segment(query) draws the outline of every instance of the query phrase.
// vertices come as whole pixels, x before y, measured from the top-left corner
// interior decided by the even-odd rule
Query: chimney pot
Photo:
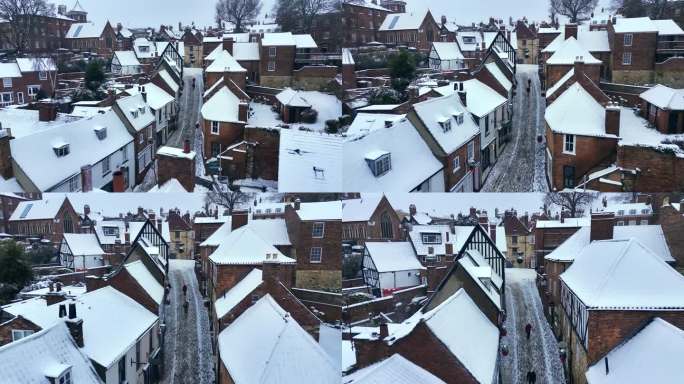
[[[606,134],[611,134],[619,137],[620,133],[620,119],[621,109],[617,104],[609,103],[605,111],[605,128]]]
[[[68,306],[68,318],[71,319],[76,319],[77,316],[76,305],[75,303],[69,303]]]
[[[389,336],[388,325],[387,323],[383,321],[380,325],[379,328],[379,336],[380,340],[384,340],[385,338]]]
[[[415,204],[410,204],[409,209],[409,213],[411,217],[415,216],[417,213],[417,209]]]
[[[300,210],[301,206],[301,200],[298,198],[296,198],[294,202],[294,209],[296,210]]]
[[[190,141],[189,139],[185,139],[184,142],[183,152],[187,154],[191,152],[190,145]]]

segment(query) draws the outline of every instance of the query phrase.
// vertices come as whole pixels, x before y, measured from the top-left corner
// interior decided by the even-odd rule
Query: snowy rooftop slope
[[[501,295],[499,294],[499,290],[501,290],[502,279],[495,273],[480,253],[475,250],[468,250],[466,253],[467,257],[462,257],[457,261],[471,277],[484,293],[497,308],[501,309],[502,303]],[[481,279],[488,279],[492,281],[490,283],[486,283]]]
[[[71,380],[75,383],[91,383],[96,384],[102,382],[87,356],[80,350],[73,340],[67,327],[63,321],[58,324],[15,342],[0,347],[0,376],[5,383],[49,383],[47,376],[54,375],[59,375],[67,368],[71,368]]]
[[[0,63],[0,77],[3,78],[18,78],[22,77],[22,75],[18,65],[14,62],[12,63]]]
[[[293,34],[293,38],[294,38],[297,49],[313,49],[318,48],[317,44],[313,38],[310,34]]]
[[[354,58],[349,48],[343,48],[342,51],[342,64],[345,65],[354,65],[355,63]]]
[[[244,299],[262,283],[262,272],[260,269],[254,268],[232,288],[216,299],[214,304],[216,315],[218,319],[222,318],[239,303]]]
[[[225,85],[208,100],[204,103],[201,109],[202,117],[207,120],[214,121],[236,123],[241,123],[239,116],[239,109],[240,99]]]
[[[17,58],[16,62],[21,72],[26,72],[49,71],[56,71],[57,68],[53,59],[49,58]]]
[[[573,65],[578,58],[586,64],[601,64],[602,62],[596,58],[583,46],[573,37],[571,37],[562,43],[551,57],[546,62],[547,65]]]
[[[88,38],[99,38],[104,30],[106,24],[82,23],[75,23],[70,26],[66,36],[67,39]]]
[[[379,10],[389,12],[391,11],[381,6],[374,3],[370,0],[351,0],[347,2],[349,5],[353,5],[366,8]]]
[[[167,69],[163,69],[158,73],[160,77],[174,92],[178,92],[179,88],[180,87],[178,83],[174,81],[170,74],[165,70]]]
[[[302,203],[300,205],[300,209],[296,211],[300,219],[304,221],[312,221],[317,220],[321,221],[338,220],[342,220],[342,202],[338,200],[333,201]]]
[[[191,151],[187,153],[181,148],[166,146],[158,148],[157,153],[159,155],[164,155],[164,156],[180,158],[185,159],[194,159],[196,155],[196,151]],[[176,180],[178,179],[173,179]]]
[[[655,20],[651,21],[655,24],[655,26],[658,31],[659,35],[684,35],[684,31],[674,20],[670,19],[666,19],[664,20]]]
[[[7,128],[11,129],[12,137],[19,138],[43,131],[51,128],[58,127],[66,123],[73,121],[80,119],[79,118],[59,113],[54,121],[46,122],[39,121],[39,110],[29,110],[17,108],[0,108],[0,121],[3,129]]]
[[[299,49],[304,49],[317,48],[317,45],[310,34],[293,34],[290,32],[277,32],[273,33],[264,33],[262,40],[262,46],[295,46]]]
[[[296,384],[310,382],[313,377],[318,384],[339,384],[341,377],[338,364],[332,362],[329,356],[314,339],[299,326],[296,321],[277,304],[270,295],[265,295],[222,332],[218,335],[218,344],[221,360],[234,382],[244,384]],[[240,344],[240,348],[234,347]]]
[[[568,72],[559,79],[552,87],[548,88],[546,92],[546,96],[547,98],[551,96],[557,92],[562,86],[574,76],[574,68],[571,68]]]
[[[405,117],[405,115],[390,114],[362,113],[358,113],[352,123],[347,130],[346,133],[347,137],[354,136],[361,136],[381,128],[385,128],[388,123],[394,124]]]
[[[312,105],[301,96],[299,92],[291,88],[287,88],[282,91],[276,95],[276,99],[286,106],[295,107],[306,108],[310,108]]]
[[[370,255],[376,268],[379,273],[388,272],[394,272],[416,270],[424,270],[425,268],[419,262],[410,242],[368,242],[365,244],[367,253]]]
[[[287,129],[281,129],[280,134],[280,142],[278,172],[278,186],[279,192],[342,192],[342,154],[343,140],[340,136]]]
[[[684,331],[660,318],[655,318],[635,335],[621,343],[595,364],[589,367],[585,375],[589,384],[654,383],[673,384],[681,382],[682,375],[681,368],[681,357],[684,353]],[[609,374],[606,374],[606,359],[609,367]]]
[[[634,18],[618,18],[614,29],[616,33],[635,33],[656,32],[662,35],[684,35],[684,31],[672,20],[653,20],[648,17],[638,17]]]
[[[577,37],[577,41],[581,47],[590,52],[611,52],[607,31],[590,31],[587,26],[579,26]],[[566,41],[564,31],[561,31],[559,36],[558,36],[541,52],[550,53],[556,52]]]
[[[126,118],[136,131],[139,131],[144,128],[155,122],[155,117],[147,104],[141,95],[139,94],[115,100]]]
[[[420,103],[414,104],[414,108],[418,116],[445,153],[449,154],[461,147],[481,132],[475,122],[461,102],[460,97],[456,94],[432,99]],[[451,130],[445,130],[440,122],[445,122],[450,120]],[[459,115],[463,115],[463,123],[459,125],[454,117]],[[404,130],[410,127],[403,127]],[[473,98],[476,92],[473,92]],[[468,94],[468,98],[472,97]]]
[[[282,263],[295,263],[295,260],[284,255],[276,248],[248,226],[244,226],[237,229],[226,236],[216,250],[210,255],[210,260],[215,263],[221,265],[245,264],[254,265],[259,265],[268,260],[276,260]]]
[[[362,198],[345,200],[342,201],[342,222],[359,222],[368,221],[377,208],[382,199],[383,195],[379,193],[370,193],[362,195]]]
[[[605,212],[612,212],[619,216],[628,215],[636,215],[653,214],[653,211],[650,204],[646,203],[610,203],[602,210]]]
[[[133,42],[133,47],[138,58],[147,59],[154,57],[155,53],[156,47],[153,42],[143,37],[139,37],[141,38],[136,38]]]
[[[161,304],[164,296],[164,289],[161,285],[143,263],[141,260],[125,264],[124,267],[127,271],[139,284],[157,304]]]
[[[138,59],[134,51],[114,51],[114,56],[118,59],[120,66],[140,66],[141,64]]]
[[[454,226],[455,233],[451,234],[449,225],[414,225],[412,230],[409,234],[409,238],[413,245],[416,253],[420,256],[424,256],[428,254],[428,248],[433,247],[435,255],[445,255],[445,244],[449,243],[453,244],[453,249],[454,253],[459,252],[474,229],[472,226]],[[441,234],[440,242],[436,244],[427,244],[422,242],[422,233],[431,234]],[[448,242],[447,239],[447,232],[448,234]]]
[[[83,350],[90,359],[105,367],[109,367],[117,361],[139,337],[157,321],[158,317],[130,298],[112,287],[107,286],[80,296],[72,302],[77,303],[77,316],[83,320],[84,346]],[[15,305],[10,313],[22,316],[43,328],[47,328],[62,321],[58,317],[59,303],[46,307],[43,299],[32,299],[34,305]],[[118,332],[112,333],[113,328]]]
[[[275,246],[282,245],[292,245],[287,230],[285,219],[261,219],[257,220],[252,220],[247,224],[266,241]]]
[[[51,219],[55,218],[65,199],[64,196],[56,196],[52,197],[47,197],[42,200],[28,201],[21,201],[17,206],[9,220],[11,221],[24,220],[30,220]]]
[[[537,221],[536,228],[552,228],[575,227],[579,227],[590,226],[591,222],[591,217],[582,217],[580,218],[565,218],[562,223],[560,220],[543,220]]]
[[[467,108],[470,112],[479,117],[483,117],[493,111],[501,105],[506,103],[506,99],[497,92],[485,84],[476,79],[472,79],[462,83],[467,94]]]
[[[234,57],[227,51],[223,50],[217,55],[209,67],[204,72],[211,73],[238,72],[246,72],[246,69],[240,65]]]
[[[495,376],[497,357],[499,345],[499,331],[481,311],[469,296],[464,289],[460,290],[432,310],[425,313],[418,312],[403,323],[395,332],[391,332],[387,339],[390,345],[411,333],[417,324],[424,321],[430,330],[480,383],[495,383]]]
[[[410,192],[422,183],[443,169],[443,165],[435,156],[409,120],[403,119],[388,128],[378,128],[363,136],[348,139],[343,146],[343,191],[372,192],[393,191]],[[464,125],[459,126],[452,120],[452,131],[444,133],[441,128],[435,128],[436,134],[448,145],[453,146],[457,144],[467,132],[474,134],[474,123],[470,118],[464,117]],[[376,177],[369,166],[366,158],[370,152],[380,151],[391,154],[391,169],[383,175]],[[460,129],[465,132],[452,132]],[[425,118],[435,118],[429,115]]]
[[[206,246],[211,246],[215,247],[220,245],[223,240],[231,233],[232,227],[230,220],[223,224],[203,242],[199,245],[203,247]]]
[[[684,110],[684,89],[675,89],[659,84],[658,84],[641,94],[640,98],[662,109],[679,110]]]
[[[378,30],[382,31],[411,30],[420,28],[422,23],[427,15],[427,9],[420,12],[416,12],[393,14],[388,14]]]
[[[605,128],[605,108],[599,103],[578,83],[574,83],[553,102],[545,111],[545,118],[550,129],[556,133],[579,135],[585,136],[608,137],[616,138],[616,136],[606,133]]]
[[[406,359],[399,354],[395,354],[386,359],[343,377],[342,384],[414,384],[418,383],[425,384],[444,384],[444,382],[426,370]]]
[[[437,54],[441,60],[454,60],[465,59],[461,51],[457,42],[433,42],[433,47]]]
[[[661,133],[655,129],[650,128],[647,121],[630,109],[622,107],[620,118],[620,140],[618,144],[621,146],[629,146],[648,147],[663,151],[669,151],[679,158],[684,157],[684,150],[676,144],[667,143],[674,140],[684,141],[684,134],[665,134]]]
[[[595,309],[667,309],[684,308],[684,277],[666,263],[657,255],[635,239],[619,240],[596,241],[585,247],[577,256],[574,262],[559,278],[568,286],[587,307]]]
[[[147,103],[150,107],[156,111],[160,110],[168,104],[172,103],[175,101],[174,97],[169,94],[164,90],[158,86],[153,83],[147,83],[142,85],[145,89],[147,96]],[[138,87],[134,87],[125,91],[130,94],[135,95],[141,94]]]
[[[485,64],[486,68],[507,91],[510,91],[514,85],[512,83],[501,70],[497,64],[493,62]]]
[[[92,233],[65,233],[63,236],[71,251],[73,256],[85,256],[102,255],[105,253],[101,247],[96,234]]]
[[[253,42],[245,42],[243,43],[234,43],[233,48],[233,56],[236,60],[241,61],[260,61],[259,43]]]

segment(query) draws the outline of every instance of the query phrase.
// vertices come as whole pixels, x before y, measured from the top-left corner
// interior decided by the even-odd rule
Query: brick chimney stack
[[[72,337],[80,349],[84,347],[83,330],[83,320],[77,317],[76,307],[76,303],[69,303],[68,310],[68,317],[65,322],[70,332]]]
[[[379,326],[379,336],[380,340],[383,340],[389,336],[388,326],[387,322],[383,320],[381,324]]]
[[[115,193],[120,193],[125,192],[126,187],[125,184],[125,178],[122,170],[117,170],[113,173],[112,178],[112,191]]]
[[[615,218],[614,213],[600,212],[598,213],[592,213],[591,217],[590,240],[593,241],[605,240],[609,240],[613,239],[615,222]]]
[[[81,174],[80,172],[81,180],[81,188],[82,192],[90,192],[93,190],[92,179],[92,166],[89,164],[81,167]]]
[[[248,212],[246,211],[234,211],[231,215],[231,231],[235,231],[237,229],[246,225],[247,225],[248,221]]]
[[[296,211],[300,210],[301,206],[301,200],[298,198],[296,198],[294,202],[294,208]]]
[[[569,23],[565,25],[565,38],[566,40],[570,38],[570,37],[574,37],[576,40],[578,37],[578,25],[573,23]]]
[[[617,103],[610,103],[606,106],[605,115],[605,128],[606,134],[611,134],[620,137],[620,119],[621,109]]]
[[[579,56],[578,55],[575,59],[574,66],[574,72],[575,78],[579,80],[584,73],[585,71],[584,65],[585,66],[583,57]]]
[[[234,42],[232,37],[224,37],[223,40],[222,45],[223,43],[223,50],[228,51],[232,56],[233,54],[233,50]]]
[[[54,121],[57,116],[57,104],[52,101],[43,101],[38,104],[39,112],[39,121],[43,122],[47,122]]]
[[[416,215],[417,213],[417,208],[415,204],[410,204],[409,207],[409,215],[412,217]]]
[[[456,82],[455,85],[458,94],[464,107],[467,107],[467,92],[464,87],[463,82]]]

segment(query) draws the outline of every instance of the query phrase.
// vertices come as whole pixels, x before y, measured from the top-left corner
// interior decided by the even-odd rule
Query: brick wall
[[[684,58],[680,57],[673,57],[675,58],[670,58],[661,63],[655,63],[654,82],[656,83],[663,84],[675,88],[684,88]]]
[[[173,178],[177,179],[187,192],[193,192],[195,184],[195,159],[181,158],[173,156],[157,155],[157,156],[158,185],[161,185]]]
[[[28,330],[38,332],[42,329],[39,326],[24,318],[19,316],[11,320],[4,323],[0,324],[0,347],[7,344],[11,343],[13,341],[12,336],[12,330]]]
[[[211,133],[211,120],[202,119],[202,126],[204,134],[204,151],[205,157],[212,157],[212,145],[220,145],[222,151],[242,138],[244,127],[244,123],[239,123],[219,122],[219,133],[215,134]]]
[[[655,63],[655,53],[657,45],[657,32],[650,33],[632,33],[632,46],[624,46],[624,38],[625,34],[621,33],[614,33],[610,35],[613,37],[612,46],[612,67],[613,71],[653,71]],[[623,65],[623,57],[624,53],[632,53],[631,65]],[[609,28],[612,29],[612,24]]]
[[[294,68],[294,63],[296,48],[295,46],[276,46],[276,53],[275,57],[270,57],[269,52],[271,47],[262,45],[260,48],[260,55],[261,59],[260,64],[260,71],[263,85],[263,79],[266,77],[287,77],[292,76],[292,72]],[[275,63],[275,71],[269,71],[268,67],[269,63]]]
[[[472,170],[468,163],[468,143],[473,142],[474,148],[474,160],[479,163],[481,151],[479,150],[480,146],[480,135],[478,134],[458,149],[445,157],[442,161],[444,167],[445,187],[446,191],[450,191],[453,188]],[[457,170],[454,169],[454,160],[457,156],[459,159],[460,168]]]
[[[338,68],[333,66],[306,66],[293,71],[292,86],[299,89],[314,91],[318,91],[323,90],[334,80],[337,75]]]
[[[677,262],[677,268],[684,268],[684,235],[684,218],[681,213],[676,211],[672,206],[662,207],[659,213],[658,220],[661,225],[664,235],[672,256]]]
[[[278,180],[279,144],[279,130],[263,128],[250,128],[244,130],[244,140],[251,143],[257,143],[253,150],[253,167],[251,171],[250,176],[254,178],[261,178],[267,180]]]
[[[630,169],[640,168],[640,172],[637,174],[634,186],[634,191],[647,192],[656,192],[684,190],[684,160],[666,152],[644,147],[620,146],[617,152],[617,165],[623,167]]]

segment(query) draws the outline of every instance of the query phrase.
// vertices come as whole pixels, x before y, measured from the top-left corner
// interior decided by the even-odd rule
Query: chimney
[[[91,192],[93,188],[92,183],[92,166],[89,164],[81,167],[81,180],[82,192]]]
[[[123,171],[119,169],[113,173],[112,180],[112,192],[116,193],[120,193],[125,192],[126,188],[125,183],[125,179]]]
[[[70,332],[72,337],[79,348],[84,348],[83,331],[83,320],[77,317],[76,308],[76,303],[69,303],[68,318],[65,322]]]
[[[574,66],[575,77],[579,82],[581,77],[585,72],[584,66],[585,68],[585,66],[583,57],[579,56],[578,55],[575,59]]]
[[[141,89],[141,95],[145,103],[147,103],[147,95],[146,91],[145,86],[142,86]]]
[[[463,106],[467,108],[467,93],[464,86],[462,82],[458,82],[458,92],[457,90],[458,95],[460,98],[463,105]]]
[[[471,207],[469,211],[469,216],[471,217],[475,217],[477,216],[477,212],[476,208],[472,207]]]
[[[87,204],[85,205],[84,206],[84,215],[88,216],[91,212],[90,208],[88,204]]]
[[[185,154],[189,154],[191,151],[190,141],[189,139],[185,139],[184,142],[183,151]]]
[[[249,104],[241,101],[239,104],[238,109],[239,107],[238,114],[238,119],[243,122],[247,122],[248,118],[248,116]]]
[[[130,233],[127,229],[124,233],[124,241],[126,245],[130,245],[131,240],[130,237]]]
[[[507,31],[506,36],[508,41],[510,42],[511,40],[511,31],[509,31],[511,30]]]
[[[453,256],[454,252],[453,247],[453,243],[446,243],[445,246],[445,255],[448,256]]]
[[[380,340],[383,340],[389,336],[388,325],[384,320],[383,320],[379,326],[379,336]]]
[[[569,23],[565,25],[565,38],[566,40],[570,38],[570,37],[574,37],[576,40],[578,36],[578,24]]]
[[[154,211],[149,211],[149,215],[148,213],[149,220],[153,222],[154,223],[156,219],[156,215]]]
[[[57,116],[57,106],[54,102],[50,101],[43,101],[45,102],[40,102],[38,106],[39,110],[39,120],[42,122],[47,122],[54,121]]]
[[[231,215],[231,230],[233,231],[237,229],[246,225],[247,225],[248,221],[248,212],[246,211],[234,211]]]
[[[496,242],[496,225],[492,224],[489,227],[489,231],[490,237],[495,244]]]
[[[610,103],[606,106],[605,115],[605,128],[606,134],[611,134],[620,137],[620,119],[621,109],[617,103]]]
[[[301,200],[298,198],[296,198],[294,202],[294,209],[298,211],[299,209],[300,211],[301,204]]]
[[[58,303],[63,302],[66,298],[66,296],[64,292],[50,292],[45,295],[44,295],[43,299],[46,301],[46,305],[49,306]]]
[[[417,213],[417,209],[415,204],[410,204],[409,209],[409,213],[411,217],[415,216]]]
[[[605,240],[609,240],[613,239],[615,220],[614,213],[601,212],[591,213],[591,217],[590,240],[592,241]]]
[[[228,51],[232,56],[233,54],[233,48],[234,42],[232,37],[224,37],[223,40],[223,50]]]
[[[65,318],[67,315],[66,304],[60,304],[58,308],[59,312],[58,313],[59,318]]]
[[[62,288],[62,283],[58,281],[55,286],[56,286],[56,290],[54,291],[58,292],[61,292]]]
[[[157,225],[157,229],[160,234],[163,233],[163,221],[161,217],[159,218],[157,218],[156,225]]]
[[[447,17],[444,15],[442,15],[441,18],[441,26],[445,26],[447,23]]]

